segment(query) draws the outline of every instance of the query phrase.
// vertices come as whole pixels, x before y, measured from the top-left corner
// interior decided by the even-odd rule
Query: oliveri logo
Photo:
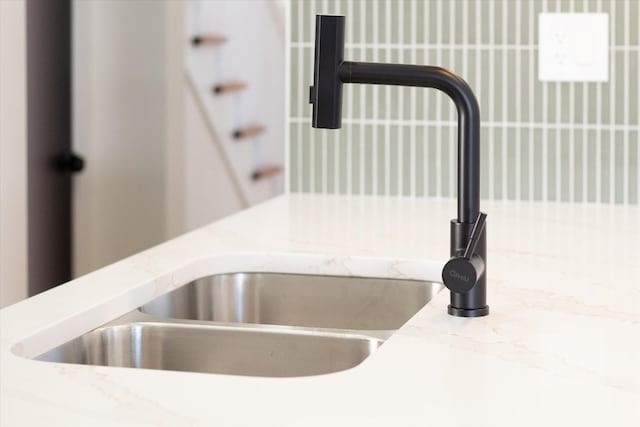
[[[469,281],[469,277],[465,275],[460,274],[454,270],[450,270],[449,275],[453,278],[461,280],[465,282],[467,282]]]

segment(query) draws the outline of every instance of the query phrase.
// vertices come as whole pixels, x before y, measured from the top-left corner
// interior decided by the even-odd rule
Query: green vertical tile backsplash
[[[357,61],[397,62],[437,65],[454,70],[469,82],[479,100],[482,118],[481,189],[482,198],[601,203],[638,204],[640,200],[640,142],[640,84],[638,65],[640,58],[640,1],[634,0],[290,0],[289,45],[290,97],[289,108],[289,187],[292,192],[398,195],[424,197],[454,197],[456,188],[456,111],[448,97],[431,89],[345,85],[342,129],[334,131],[311,129],[308,87],[312,84],[315,20],[316,12],[346,15],[346,59]],[[604,12],[610,15],[610,78],[608,82],[539,82],[538,77],[538,14],[542,12]]]

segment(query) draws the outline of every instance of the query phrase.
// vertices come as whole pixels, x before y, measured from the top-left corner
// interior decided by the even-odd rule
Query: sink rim
[[[164,293],[155,296],[128,313],[106,322],[96,327],[47,348],[35,355],[29,356],[24,356],[12,350],[14,354],[22,358],[38,362],[93,367],[119,368],[119,366],[96,364],[42,360],[42,356],[86,335],[102,329],[130,325],[134,323],[177,326],[188,328],[199,328],[220,330],[239,331],[313,336],[363,340],[376,343],[376,347],[355,365],[344,369],[298,376],[312,376],[336,374],[358,368],[370,359],[383,344],[414,316],[435,298],[445,288],[442,284],[434,280],[372,276],[351,276],[328,274],[314,274],[294,272],[256,271],[231,271],[209,274],[194,278],[179,286],[168,289]],[[203,320],[153,315],[142,311],[143,306],[193,283],[198,280],[215,276],[247,275],[303,276],[301,277],[357,280],[379,280],[392,282],[396,284],[421,284],[430,287],[432,294],[422,307],[417,309],[402,325],[392,329],[359,329],[260,323],[247,323],[235,321]],[[247,376],[239,373],[218,373],[194,370],[190,371],[184,370],[178,372],[222,375]],[[123,368],[129,369],[158,370],[168,372],[173,370],[154,368],[141,368],[132,366]],[[278,375],[267,376],[261,378],[278,378]]]
[[[187,321],[196,320],[237,324],[289,325],[287,326],[351,330],[376,333],[376,331],[395,331],[399,329],[428,304],[444,289],[444,285],[440,282],[434,280],[372,276],[323,274],[315,274],[292,272],[237,271],[204,275],[193,279],[156,296],[136,309],[142,313],[165,319],[175,319]],[[364,286],[373,288],[379,292],[381,287],[388,286],[412,286],[414,292],[422,290],[428,296],[421,305],[414,310],[410,309],[410,313],[397,327],[377,328],[338,326],[318,326],[296,323],[231,320],[199,319],[190,316],[186,317],[182,314],[157,314],[158,310],[154,305],[162,306],[163,302],[173,310],[184,310],[184,301],[180,301],[181,292],[190,296],[189,292],[197,294],[204,289],[204,299],[213,296],[206,293],[211,289],[218,288],[228,292],[231,287],[235,293],[237,287],[246,287],[250,290],[264,286],[273,286],[267,280],[273,278],[285,280],[293,278],[308,279],[320,278],[331,281],[326,287],[338,287],[338,283],[330,283],[335,280],[383,282],[366,284],[359,283],[353,284],[355,290]],[[251,277],[246,282],[234,283],[230,286],[224,280],[234,280],[236,276],[266,276],[266,280],[259,278],[257,283],[251,281]],[[324,286],[305,283],[292,285],[287,283],[276,286],[299,287],[305,289]],[[259,293],[256,306],[260,308],[264,302],[265,294]],[[175,294],[176,301],[169,300],[166,302],[160,300],[171,298],[171,294]],[[206,284],[205,280],[212,280],[221,279],[221,283],[212,282]],[[231,301],[238,303],[236,293]],[[244,307],[239,311],[244,316]],[[345,289],[350,285],[340,285]],[[327,298],[320,293],[320,298]],[[404,309],[396,312],[408,311]],[[248,305],[256,302],[250,301]],[[371,304],[367,302],[367,308]]]
[[[355,337],[358,336],[384,341],[390,337],[396,330],[366,330],[342,328],[331,328],[285,325],[216,321],[174,318],[170,318],[148,314],[137,309],[118,318],[104,324],[92,330],[80,335],[81,336],[103,328],[111,327],[124,326],[137,323],[152,324],[183,325],[187,327],[200,328],[235,329],[250,330],[268,333],[288,333],[304,335],[346,335]]]
[[[384,343],[386,339],[361,333],[357,331],[322,328],[313,328],[277,325],[243,324],[228,324],[223,322],[167,320],[158,320],[154,317],[134,311],[119,318],[54,347],[31,359],[35,362],[49,364],[70,365],[90,367],[133,369],[151,371],[222,375],[241,377],[276,378],[297,378],[337,374],[357,368],[370,358]],[[47,360],[46,356],[52,353],[51,357],[55,357],[55,350],[65,351],[64,347],[77,341],[83,352],[80,357],[86,357],[91,351],[91,343],[85,343],[84,338],[91,339],[90,335],[97,336],[99,345],[104,342],[105,335],[112,331],[117,333],[119,329],[125,334],[136,335],[135,329],[139,327],[149,329],[167,329],[174,333],[181,328],[191,332],[201,332],[205,338],[208,333],[218,333],[245,334],[263,337],[273,335],[274,340],[300,337],[304,339],[323,338],[331,341],[325,345],[330,346],[342,342],[348,345],[369,347],[362,359],[354,358],[358,362],[349,367],[323,372],[316,372],[304,374],[275,374],[265,375],[209,371],[193,369],[173,369],[167,368],[111,365],[107,363],[97,363],[57,360]],[[136,353],[137,349],[142,343],[132,343],[127,340],[124,345],[129,347],[129,352]],[[103,351],[99,354],[108,356],[108,351]],[[160,338],[161,343],[165,338]]]

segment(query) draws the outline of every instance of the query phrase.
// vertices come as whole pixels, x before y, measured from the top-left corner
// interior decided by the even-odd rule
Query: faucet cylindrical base
[[[453,307],[450,304],[448,307],[448,314],[459,317],[478,317],[485,316],[489,314],[489,307],[488,305],[484,307],[475,309],[465,309]]]
[[[486,300],[486,267],[473,287],[467,292],[457,292],[451,291],[450,296],[450,304],[448,307],[448,314],[459,317],[477,317],[484,316],[489,314],[489,307]],[[451,242],[450,253],[452,257],[461,256],[467,244],[474,224],[462,222],[455,219],[451,221]],[[485,225],[480,236],[475,253],[480,256],[486,265],[487,252],[486,251],[486,234],[487,230]]]

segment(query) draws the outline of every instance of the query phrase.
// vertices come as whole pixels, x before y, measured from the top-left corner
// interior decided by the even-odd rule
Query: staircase
[[[213,146],[215,150],[206,149],[213,156],[217,156],[218,174],[225,174],[224,178],[208,175],[207,180],[227,179],[242,209],[275,196],[283,191],[284,183],[282,169],[284,162],[284,58],[283,21],[279,20],[276,3],[271,1],[258,2],[250,0],[200,1],[187,2],[187,39],[185,80],[199,117],[207,130],[207,143]],[[198,168],[207,167],[203,159],[198,159]],[[203,141],[192,141],[197,144]]]

